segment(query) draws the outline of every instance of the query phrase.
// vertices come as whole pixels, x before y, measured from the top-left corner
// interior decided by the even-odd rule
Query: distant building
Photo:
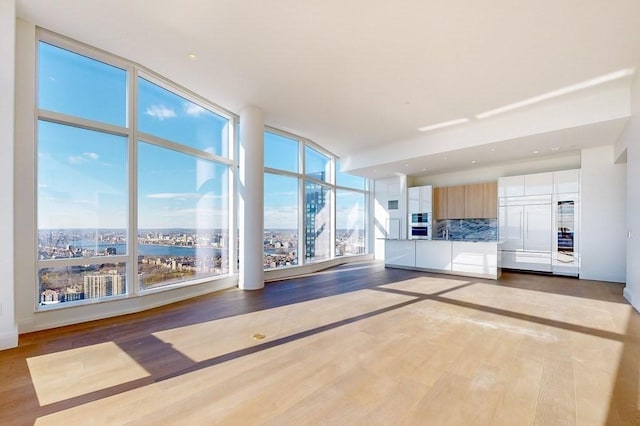
[[[108,256],[111,255],[116,255],[117,253],[116,247],[109,247],[105,248],[104,254]]]
[[[43,304],[47,304],[58,303],[59,301],[58,292],[54,290],[48,289],[44,290],[41,294],[41,303]]]
[[[317,189],[315,183],[306,181],[305,184],[305,255],[307,259],[315,259],[317,246],[320,246],[321,252],[325,252],[328,247],[329,241],[329,229],[325,229],[325,225],[329,223],[329,212],[324,210],[327,201],[326,198],[329,194],[329,189],[323,186]],[[314,177],[324,181],[325,173],[321,172]]]
[[[124,274],[120,274],[117,270],[112,270],[105,274],[87,275],[84,276],[84,294],[86,298],[94,298],[117,295],[126,293],[126,277]]]

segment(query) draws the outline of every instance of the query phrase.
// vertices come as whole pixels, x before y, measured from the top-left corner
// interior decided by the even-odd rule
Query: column
[[[239,134],[240,138],[239,153],[238,214],[239,236],[239,287],[244,290],[256,290],[264,287],[263,247],[264,222],[264,126],[263,113],[259,108],[252,106],[247,106],[240,113],[240,126]]]
[[[3,201],[0,210],[0,242],[0,269],[2,276],[0,283],[0,350],[17,346],[18,334],[15,318],[14,295],[14,231],[13,208],[14,190],[13,167],[14,138],[15,56],[15,37],[16,23],[15,0],[0,0],[0,144],[3,154],[0,158],[0,197]]]

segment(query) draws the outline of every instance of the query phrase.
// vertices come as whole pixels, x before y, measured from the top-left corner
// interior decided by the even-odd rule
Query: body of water
[[[145,256],[165,256],[188,257],[204,257],[221,256],[223,249],[211,247],[197,247],[169,246],[150,244],[140,244],[138,247],[138,254]],[[97,242],[89,240],[74,241],[73,246],[76,247],[96,250],[96,252],[102,252],[109,247],[115,247],[117,256],[126,254],[126,244],[113,244],[102,242]],[[281,253],[284,254],[288,253],[291,249],[277,248],[271,249],[264,249],[264,253],[269,254]]]

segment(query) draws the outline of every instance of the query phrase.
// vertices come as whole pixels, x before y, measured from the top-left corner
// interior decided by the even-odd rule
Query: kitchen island
[[[457,275],[483,278],[496,279],[500,276],[498,241],[435,240],[415,240],[387,239],[385,243],[385,267],[421,270],[431,272],[452,274]]]

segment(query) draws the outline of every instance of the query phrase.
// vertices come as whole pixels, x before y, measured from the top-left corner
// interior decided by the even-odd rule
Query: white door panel
[[[552,246],[552,212],[550,203],[542,205],[529,205],[524,207],[524,212],[525,216],[524,223],[524,238],[523,249],[528,251],[551,252]]]
[[[524,206],[518,205],[513,206],[499,206],[499,240],[503,243],[502,248],[504,250],[523,250],[524,248],[523,234]]]

